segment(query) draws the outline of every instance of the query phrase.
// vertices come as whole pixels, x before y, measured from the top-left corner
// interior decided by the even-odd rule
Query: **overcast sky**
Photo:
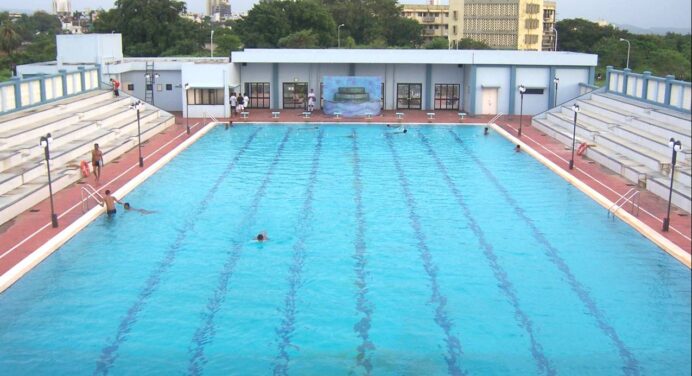
[[[615,24],[627,24],[645,28],[660,27],[681,28],[690,29],[692,8],[690,0],[661,0],[657,1],[647,0],[557,0],[558,19],[571,18],[584,18],[594,21],[602,19]],[[0,0],[0,9],[45,10],[50,10],[52,2],[51,0]],[[74,10],[86,8],[105,8],[112,7],[114,0],[72,0],[72,5]],[[241,12],[249,10],[257,0],[231,0],[232,12]],[[194,12],[204,13],[205,8],[205,0],[187,0],[188,9]],[[426,0],[398,0],[402,3],[414,3],[422,4]],[[448,1],[442,0],[443,5]]]

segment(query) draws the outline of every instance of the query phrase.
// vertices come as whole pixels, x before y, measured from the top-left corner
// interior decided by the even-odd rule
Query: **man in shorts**
[[[116,214],[116,209],[115,204],[116,202],[122,204],[122,202],[116,198],[117,197],[111,195],[111,191],[110,190],[106,190],[105,192],[105,196],[102,203],[99,204],[102,206],[106,205],[106,212],[109,217]]]
[[[101,172],[101,168],[103,165],[103,154],[99,147],[98,143],[95,143],[92,152],[91,156],[93,169],[97,184],[99,181]]]
[[[237,97],[235,92],[232,92],[230,98],[231,115],[232,117],[234,112],[235,112],[237,104]]]

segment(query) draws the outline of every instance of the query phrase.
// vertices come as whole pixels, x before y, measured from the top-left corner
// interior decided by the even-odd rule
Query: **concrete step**
[[[607,148],[615,151],[633,161],[643,164],[652,170],[659,172],[662,172],[670,163],[669,159],[662,155],[654,152],[639,145],[625,140],[618,136],[611,133],[607,134],[601,134],[596,137],[595,143],[600,146],[601,145]]]
[[[689,129],[692,119],[691,115],[682,112],[674,111],[665,107],[625,97],[611,93],[596,93],[592,96],[592,100],[609,106],[617,108],[622,111],[646,121],[651,122],[661,122],[675,127],[681,131]]]
[[[565,130],[569,134],[570,140],[570,145],[574,126],[573,117],[559,112],[548,114],[546,120]],[[585,140],[591,143],[595,141],[595,137],[599,133],[599,129],[581,121],[578,117],[576,130],[577,138]]]
[[[0,116],[0,128],[6,130],[23,127],[27,124],[44,123],[46,120],[61,114],[77,112],[96,103],[113,97],[112,92],[107,90],[95,90],[92,91],[31,108]]]
[[[672,204],[688,213],[692,213],[692,199],[691,195],[692,189],[688,180],[688,184],[681,182],[677,179],[674,179],[671,201]],[[663,176],[654,176],[649,179],[647,186],[647,189],[658,196],[667,200],[670,193],[670,178]]]

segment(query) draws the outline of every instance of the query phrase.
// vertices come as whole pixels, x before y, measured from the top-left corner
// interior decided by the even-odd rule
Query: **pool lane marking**
[[[52,225],[51,221],[47,223],[33,233],[24,238],[22,241],[16,244],[11,248],[0,255],[0,259],[4,258],[5,256],[9,254],[42,231]],[[97,191],[104,190],[109,185],[121,178],[124,175],[128,173],[135,168],[139,168],[138,162],[132,165],[126,170],[98,188]],[[144,161],[152,157],[161,150],[166,147],[179,138],[188,134],[184,131],[144,157]],[[61,218],[69,213],[78,207],[82,206],[82,201],[80,201],[57,216]],[[196,123],[191,126],[191,129],[197,126],[200,123]]]
[[[507,189],[501,184],[497,178],[464,143],[457,133],[450,129],[449,132],[453,137],[456,142],[476,164],[484,174],[492,183],[514,210],[516,214],[528,225],[534,238],[544,246],[545,252],[552,263],[562,272],[564,276],[569,282],[570,286],[588,310],[591,315],[595,318],[599,328],[607,337],[611,339],[624,363],[622,370],[625,375],[636,375],[640,374],[639,363],[635,356],[627,347],[614,329],[607,321],[605,316],[591,297],[588,291],[577,279],[565,261],[559,254],[558,249],[546,238],[533,221],[518,204]]]
[[[305,198],[302,207],[300,221],[298,227],[298,238],[293,246],[293,252],[292,263],[289,268],[290,275],[287,279],[289,288],[285,296],[283,309],[278,310],[284,314],[280,327],[276,328],[276,333],[278,336],[278,353],[274,362],[273,375],[287,375],[290,358],[287,349],[291,347],[291,337],[295,331],[296,301],[296,295],[302,284],[301,276],[306,256],[305,241],[308,234],[312,217],[313,209],[314,190],[320,163],[320,158],[324,133],[323,128],[319,132],[317,142],[313,153],[312,162],[309,175],[309,181],[305,191]]]
[[[205,310],[202,314],[201,324],[195,332],[191,340],[191,345],[189,349],[190,357],[188,365],[188,374],[195,375],[200,375],[207,361],[203,351],[206,344],[212,342],[215,332],[215,326],[214,322],[215,316],[219,311],[226,297],[229,281],[233,274],[237,263],[241,255],[242,248],[246,242],[242,240],[233,241],[233,246],[228,259],[225,262],[219,275],[217,287],[205,306]],[[237,228],[249,227],[253,222],[260,203],[265,195],[267,187],[271,181],[276,166],[279,162],[287,141],[294,130],[293,128],[288,128],[284,135],[261,184],[256,191],[250,206]]]
[[[429,279],[432,296],[430,300],[436,304],[435,313],[435,322],[444,331],[447,352],[444,356],[447,366],[449,375],[465,375],[468,373],[461,369],[459,364],[462,351],[459,339],[453,333],[453,324],[446,311],[447,298],[441,293],[437,276],[437,272],[438,268],[435,264],[427,244],[427,241],[420,222],[419,216],[416,212],[417,204],[410,189],[410,184],[401,165],[399,155],[393,143],[391,134],[387,133],[385,137],[388,146],[398,175],[399,181],[404,193],[406,203],[408,207],[410,224],[418,241],[418,251],[423,264],[424,269]]]
[[[198,218],[209,206],[209,202],[213,199],[221,184],[235,167],[240,158],[247,150],[262,128],[258,128],[253,132],[219,176],[201,201],[192,215],[186,217],[186,221],[179,231],[175,239],[156,268],[152,271],[134,302],[130,307],[118,326],[115,336],[106,347],[102,349],[101,357],[97,362],[94,374],[107,374],[117,357],[117,351],[136,322],[138,314],[144,309],[148,299],[157,289],[164,273],[168,271],[174,262],[177,254],[186,238],[188,233],[193,232]]]
[[[531,353],[540,372],[549,375],[554,375],[557,373],[554,367],[546,356],[542,346],[537,339],[533,324],[531,320],[521,307],[520,302],[513,285],[509,279],[506,270],[501,266],[499,262],[493,246],[486,237],[484,232],[472,214],[461,192],[450,176],[448,169],[430,144],[429,140],[417,129],[417,134],[425,147],[429,156],[433,159],[442,175],[448,187],[454,196],[466,219],[470,228],[478,240],[483,250],[483,253],[489,264],[495,277],[499,282],[498,286],[509,300],[515,312],[515,318],[528,335],[531,343]]]
[[[362,175],[357,133],[354,128],[352,132],[353,170],[353,180],[354,196],[356,221],[357,223],[353,257],[355,261],[354,269],[356,276],[357,295],[356,296],[356,309],[361,317],[359,321],[354,325],[354,330],[358,335],[361,340],[361,344],[357,348],[358,353],[356,359],[356,363],[357,367],[362,367],[365,371],[365,375],[370,375],[373,369],[370,353],[375,347],[369,335],[374,308],[372,303],[368,300],[367,293],[368,289],[367,282],[367,248],[365,242],[365,219],[362,200],[363,192]]]
[[[624,199],[623,194],[621,194],[598,179],[594,177],[587,172],[575,165],[575,169],[577,170],[595,182],[618,196],[619,198]],[[563,162],[567,162],[568,161],[529,136],[524,135],[524,137],[530,140]],[[638,208],[643,212],[658,222],[662,223],[662,219],[661,219],[645,209],[646,208]],[[687,240],[691,242],[692,238],[686,234],[679,231],[672,225],[670,225],[670,229],[671,229],[680,235]],[[506,126],[515,130],[517,129],[508,123],[506,123]]]

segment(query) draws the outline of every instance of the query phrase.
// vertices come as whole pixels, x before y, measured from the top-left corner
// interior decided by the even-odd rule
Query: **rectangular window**
[[[153,84],[146,84],[146,90],[149,91],[153,91]]]
[[[160,92],[163,90],[163,85],[159,84],[157,84],[157,91]]]
[[[307,101],[306,101],[308,90],[308,82],[292,82],[288,83],[284,82],[283,85],[283,109],[306,109]]]
[[[224,89],[204,89],[196,88],[187,90],[187,98],[188,104],[193,105],[224,105]]]
[[[247,108],[270,108],[270,86],[269,82],[246,82],[244,86],[244,95],[247,95],[249,99],[249,103],[244,105]]]
[[[539,95],[543,95],[544,93],[544,88],[526,88],[525,93],[523,94]]]
[[[422,84],[416,83],[397,83],[397,109],[421,109]]]
[[[171,84],[166,84],[166,91],[172,91],[173,85]]]
[[[458,110],[460,107],[460,84],[435,84],[434,105],[434,109],[439,110]]]
[[[130,83],[128,83],[127,86],[127,90],[130,91],[134,91],[135,89],[134,84]]]

